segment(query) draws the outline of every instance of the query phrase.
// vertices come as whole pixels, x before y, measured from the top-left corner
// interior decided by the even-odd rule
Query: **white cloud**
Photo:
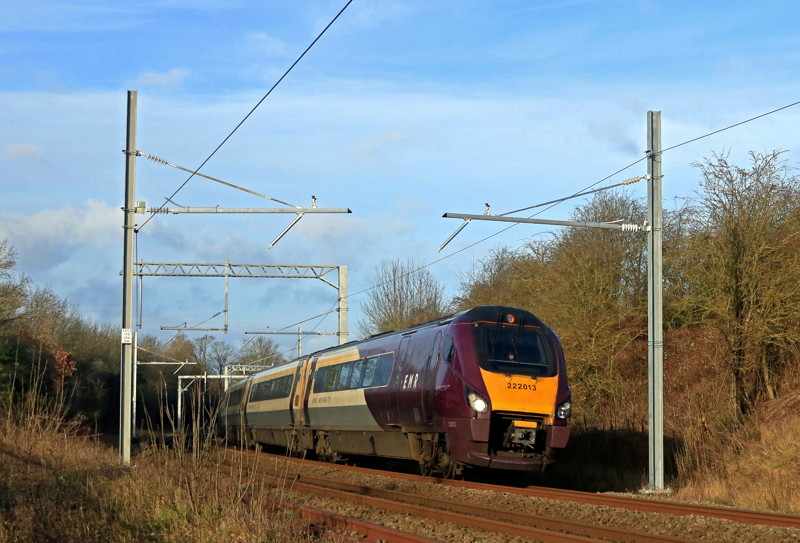
[[[37,144],[20,143],[18,144],[12,144],[6,145],[3,154],[3,158],[8,159],[18,159],[42,155],[41,149]]]
[[[82,208],[67,206],[60,209],[49,209],[40,211],[30,215],[17,215],[9,213],[0,213],[0,237],[8,238],[12,244],[21,252],[35,251],[41,247],[64,246],[74,247],[89,244],[95,246],[121,243],[121,226],[123,217],[119,208],[93,200],[87,200]]]
[[[430,204],[422,200],[409,198],[401,199],[396,203],[397,208],[401,211],[408,212],[431,212],[432,208]]]
[[[262,53],[271,56],[278,56],[283,55],[286,51],[287,47],[285,42],[277,38],[268,35],[264,32],[251,34],[247,37],[248,45]]]
[[[173,88],[179,88],[184,80],[189,74],[187,71],[175,68],[167,72],[163,73],[152,71],[148,71],[135,80],[131,82],[131,85],[138,86],[147,86]]]

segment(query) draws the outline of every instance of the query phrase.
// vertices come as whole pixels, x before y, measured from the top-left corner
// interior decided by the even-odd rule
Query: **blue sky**
[[[321,206],[352,208],[354,215],[307,217],[270,251],[266,246],[288,222],[287,217],[158,216],[139,233],[139,256],[147,261],[223,262],[348,265],[351,293],[366,288],[382,258],[435,260],[437,247],[459,224],[440,217],[443,212],[481,213],[487,201],[497,213],[574,193],[644,155],[646,110],[662,110],[665,147],[799,100],[800,36],[795,30],[800,10],[794,2],[509,1],[505,2],[357,0],[204,169],[205,173],[292,203],[307,205],[313,193]],[[0,231],[19,251],[19,270],[80,305],[84,312],[99,321],[120,321],[122,215],[126,89],[139,90],[138,149],[191,169],[199,165],[343,6],[343,1],[216,2],[172,0],[120,4],[102,1],[74,3],[6,0],[0,9]],[[789,164],[798,165],[800,106],[664,154],[664,204],[694,194],[699,175],[690,163],[727,149],[736,162],[745,163],[748,150],[788,149]],[[281,327],[328,310],[335,300],[334,291],[321,283],[301,281],[231,281],[230,341],[239,342],[245,330]],[[223,290],[220,280],[154,279],[145,283],[144,331],[207,318],[222,308]],[[430,267],[454,295],[460,275],[498,243],[514,246],[543,229],[524,226],[509,231]],[[136,198],[157,206],[187,178],[182,172],[139,159]],[[195,178],[174,199],[182,205],[261,206],[259,199]],[[500,229],[497,225],[472,223],[443,253],[453,252]],[[547,218],[567,219],[573,203],[547,211]],[[355,330],[361,297],[351,298],[351,332]],[[303,327],[335,330],[335,316]],[[307,339],[308,349],[328,345],[331,338]],[[635,167],[614,180],[645,173]]]

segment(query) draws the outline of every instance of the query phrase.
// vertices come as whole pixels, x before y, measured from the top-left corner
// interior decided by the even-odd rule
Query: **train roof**
[[[254,377],[273,370],[280,367],[313,357],[344,348],[353,347],[370,342],[376,339],[390,337],[396,335],[404,335],[428,328],[446,325],[461,317],[468,315],[478,319],[488,319],[495,320],[495,316],[500,312],[514,311],[527,313],[533,320],[532,324],[539,325],[544,325],[538,318],[526,310],[505,306],[490,305],[492,306],[479,306],[425,322],[397,331],[388,331],[372,335],[364,339],[351,341],[341,345],[336,345],[310,353],[273,366],[252,375]]]

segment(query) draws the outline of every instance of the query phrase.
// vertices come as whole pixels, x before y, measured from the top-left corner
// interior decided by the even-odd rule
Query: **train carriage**
[[[295,451],[313,451],[322,459],[334,461],[345,453],[417,460],[426,475],[438,470],[452,477],[469,465],[508,470],[541,470],[554,461],[557,451],[565,447],[569,438],[570,396],[563,354],[557,335],[532,314],[512,307],[483,306],[397,332],[390,332],[321,351],[251,376],[231,389],[227,407],[220,415],[220,430],[241,429],[248,438],[265,444],[285,446]]]

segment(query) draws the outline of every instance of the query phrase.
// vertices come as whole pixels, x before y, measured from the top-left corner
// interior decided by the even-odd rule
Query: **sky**
[[[268,215],[157,215],[138,233],[138,257],[147,262],[244,263],[348,266],[351,338],[356,337],[361,305],[381,261],[394,258],[436,262],[428,269],[454,296],[465,273],[499,244],[515,248],[553,228],[521,225],[468,248],[504,226],[473,222],[439,255],[437,248],[462,222],[442,218],[443,212],[482,213],[487,202],[494,214],[574,194],[645,155],[646,111],[662,111],[662,146],[668,147],[800,100],[800,35],[796,31],[800,5],[789,1],[721,1],[695,2],[540,0],[494,2],[355,0],[201,172],[296,205],[310,206],[312,194],[320,207],[350,207],[352,215],[306,215],[273,249],[266,248],[292,217]],[[126,90],[138,90],[137,149],[186,168],[197,168],[266,93],[344,5],[345,0],[247,2],[243,1],[159,0],[141,2],[6,0],[0,6],[0,233],[18,252],[18,271],[73,302],[94,321],[121,323],[122,213],[125,168]],[[729,153],[733,162],[746,167],[749,153],[785,149],[788,163],[798,166],[800,109],[799,105],[663,154],[664,206],[696,195],[701,175],[691,164],[715,153]],[[240,345],[245,331],[276,330],[332,309],[337,292],[318,280],[230,280],[229,334],[216,337]],[[142,332],[170,338],[160,327],[199,323],[224,308],[223,279],[147,278],[143,287]],[[195,177],[173,199],[184,206],[273,207],[274,203]],[[135,198],[159,207],[189,176],[181,171],[138,158]],[[572,200],[547,211],[539,218],[564,219],[585,200]],[[304,330],[336,331],[336,314],[302,323]],[[644,161],[605,182],[609,184],[646,173]],[[332,345],[334,337],[306,337],[304,351]],[[296,341],[289,336],[273,336],[284,349]],[[645,185],[633,185],[631,195],[646,197]],[[221,328],[221,316],[204,325]]]

